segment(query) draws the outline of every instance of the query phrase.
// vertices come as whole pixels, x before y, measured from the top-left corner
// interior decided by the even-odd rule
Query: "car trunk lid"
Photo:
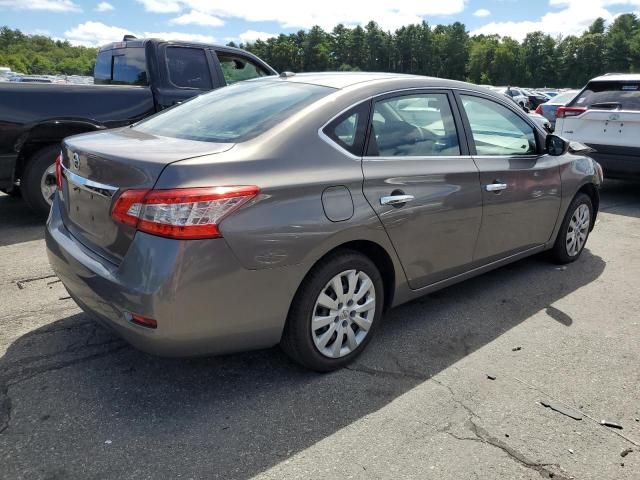
[[[63,142],[63,191],[60,197],[63,221],[73,236],[83,245],[111,262],[118,264],[127,252],[135,234],[135,228],[114,221],[110,216],[115,201],[123,190],[152,188],[164,168],[169,164],[177,161],[226,151],[234,146],[230,143],[214,143],[155,136],[128,128],[72,137]]]

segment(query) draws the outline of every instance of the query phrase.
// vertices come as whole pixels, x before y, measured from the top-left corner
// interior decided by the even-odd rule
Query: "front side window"
[[[374,156],[451,156],[460,155],[460,147],[452,111],[446,94],[426,93],[396,97],[376,102],[374,108],[372,119],[371,133],[367,155]]]
[[[224,78],[228,85],[239,81],[252,79],[269,75],[269,73],[261,67],[248,59],[235,55],[222,52],[217,52],[217,56],[219,60]]]
[[[502,105],[490,100],[473,96],[461,95],[463,106],[469,121],[476,148],[477,155],[530,155],[536,153],[537,147],[534,129],[514,112]]]
[[[205,90],[209,90],[213,88],[209,67],[207,60],[205,51],[199,48],[183,47],[166,47],[166,58],[169,75],[169,79],[173,85],[183,88],[189,88]]]
[[[316,85],[299,83],[266,81],[243,82],[198,96],[189,101],[148,118],[137,124],[133,129],[154,135],[193,140],[226,143],[236,143],[245,141],[260,135],[312,103],[334,92],[333,88]]]

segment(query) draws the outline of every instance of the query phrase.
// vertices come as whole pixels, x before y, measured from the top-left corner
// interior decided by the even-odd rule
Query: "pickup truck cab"
[[[137,39],[128,36],[122,41],[103,46],[98,52],[94,73],[94,85],[69,85],[26,83],[0,83],[0,190],[10,194],[21,194],[32,209],[47,215],[55,188],[55,160],[59,152],[61,140],[70,135],[129,125],[159,111],[184,101],[201,93],[243,80],[277,74],[275,70],[256,56],[237,48],[178,41],[165,41],[157,39]]]
[[[608,74],[592,79],[573,100],[566,105],[558,108],[555,130],[557,134],[567,139],[584,143],[596,151],[589,155],[602,165],[605,177],[623,179],[640,179],[640,74]]]

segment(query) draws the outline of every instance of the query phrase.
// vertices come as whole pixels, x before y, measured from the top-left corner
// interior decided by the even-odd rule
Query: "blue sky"
[[[425,20],[431,24],[463,22],[472,33],[495,33],[521,39],[530,31],[543,30],[555,36],[581,33],[597,17],[602,16],[610,23],[619,13],[640,11],[640,0],[284,0],[0,0],[0,24],[20,29],[24,32],[44,34],[76,44],[93,46],[120,40],[125,33],[171,39],[189,39],[208,42],[245,42],[308,28],[317,23],[328,30],[338,23],[351,26],[365,24],[372,18],[384,28],[392,30],[400,26]]]

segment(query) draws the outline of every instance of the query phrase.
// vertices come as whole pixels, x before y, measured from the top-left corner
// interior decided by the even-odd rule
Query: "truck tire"
[[[55,167],[55,160],[60,151],[60,145],[52,145],[41,149],[34,153],[28,160],[21,179],[21,189],[24,199],[29,207],[36,213],[43,216],[48,215],[51,205],[52,197],[56,190]]]

